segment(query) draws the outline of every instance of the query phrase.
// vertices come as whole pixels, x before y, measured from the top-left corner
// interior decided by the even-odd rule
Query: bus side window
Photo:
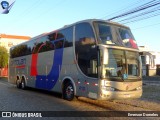
[[[65,41],[64,42],[64,47],[72,47],[73,45],[73,27],[68,27],[70,28],[67,28],[61,31],[61,32],[64,36]]]
[[[31,54],[31,48],[26,45],[28,44],[22,44],[17,46],[13,48],[12,48],[10,53],[11,53],[10,57],[12,58],[19,57]]]
[[[54,49],[59,49],[64,47],[64,45],[65,37],[61,31],[59,31],[54,33],[53,33],[49,35],[48,34],[48,38],[50,42],[52,44],[52,48],[54,45]],[[51,45],[50,44],[50,46],[51,46]]]
[[[61,31],[57,33],[57,36],[54,42],[54,43],[56,47],[56,49],[59,49],[64,47],[63,43],[64,44],[65,37],[61,32]]]
[[[86,75],[90,77],[97,77],[97,53],[96,48],[92,48],[94,47],[92,46],[96,44],[93,30],[90,24],[88,23],[81,23],[76,25],[75,38],[75,52],[77,57],[78,65],[82,72]]]
[[[99,36],[102,43],[107,44],[113,44],[112,40],[113,40],[110,26],[108,25],[99,24],[98,28],[99,26]]]
[[[88,45],[95,44],[95,39],[90,37],[83,37],[85,38],[81,38],[81,40],[80,40],[82,45]]]

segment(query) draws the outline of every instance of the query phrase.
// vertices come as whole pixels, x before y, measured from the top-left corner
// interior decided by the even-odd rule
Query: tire
[[[17,88],[20,89],[21,89],[21,84],[20,80],[17,80],[16,83]]]
[[[67,82],[64,86],[63,93],[63,98],[69,101],[73,100],[74,98],[74,88],[71,82]]]
[[[25,80],[22,80],[21,83],[21,87],[24,91],[26,89],[26,85]]]

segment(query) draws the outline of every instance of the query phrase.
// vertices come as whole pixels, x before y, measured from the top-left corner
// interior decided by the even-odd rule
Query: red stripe
[[[21,66],[16,66],[16,68],[25,68],[25,65],[19,65]]]
[[[38,54],[32,54],[31,68],[31,72],[30,75],[32,76],[36,76],[37,74],[37,64]]]
[[[37,53],[39,53],[40,49],[47,44],[45,43],[41,45],[38,50]]]

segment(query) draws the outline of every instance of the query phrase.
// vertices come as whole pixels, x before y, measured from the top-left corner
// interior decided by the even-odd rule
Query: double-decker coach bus
[[[10,49],[9,72],[9,82],[17,85],[17,88],[25,89],[26,87],[30,87],[52,91],[62,93],[63,98],[67,100],[72,100],[75,96],[77,97],[81,96],[86,97],[93,99],[103,100],[120,99],[130,99],[137,98],[141,97],[142,93],[141,61],[139,55],[139,51],[135,40],[131,32],[129,27],[116,23],[103,20],[91,19],[89,20],[84,20],[64,27],[55,31],[48,33],[35,37],[28,41],[21,44],[15,46]]]

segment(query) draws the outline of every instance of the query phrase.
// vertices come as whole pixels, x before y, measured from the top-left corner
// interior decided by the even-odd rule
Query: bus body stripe
[[[37,63],[38,57],[38,53],[34,54],[32,54],[31,66],[31,70],[30,75],[32,76],[36,76],[37,74]]]
[[[55,85],[59,77],[61,69],[62,62],[63,56],[63,48],[59,49],[57,49],[52,53],[54,53],[53,58],[53,64],[51,70],[48,75],[37,75],[36,78],[36,88],[51,90]]]
[[[26,65],[20,65],[18,66],[14,66],[17,68],[25,68]]]

